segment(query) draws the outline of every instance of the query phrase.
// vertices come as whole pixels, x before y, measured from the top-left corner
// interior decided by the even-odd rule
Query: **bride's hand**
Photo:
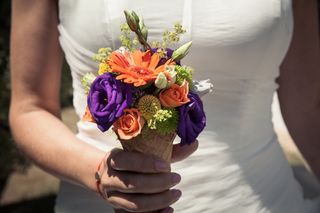
[[[179,199],[181,195],[181,191],[174,189],[169,189],[179,183],[181,178],[177,173],[170,172],[171,170],[170,165],[164,161],[150,155],[147,155],[135,152],[128,152],[118,149],[113,149],[110,153],[106,161],[105,170],[101,177],[100,189],[104,194],[107,201],[117,209],[124,209],[130,212],[147,212],[161,209],[165,209]],[[177,159],[182,159],[190,151],[183,151],[186,150],[182,147],[184,149],[175,148]]]
[[[173,147],[172,157],[171,162],[174,163],[182,160],[186,158],[196,151],[198,147],[198,141],[195,141],[195,142],[189,145],[180,146],[179,144],[175,144]]]

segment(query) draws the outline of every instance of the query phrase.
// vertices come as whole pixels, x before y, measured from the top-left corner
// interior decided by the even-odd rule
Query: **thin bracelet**
[[[103,199],[107,199],[107,197],[102,191],[100,186],[101,184],[101,179],[103,174],[105,170],[105,169],[104,167],[102,171],[100,174],[101,166],[105,164],[102,163],[106,161],[105,160],[107,156],[107,153],[103,158],[98,165],[94,176],[96,181],[96,187],[98,192]]]

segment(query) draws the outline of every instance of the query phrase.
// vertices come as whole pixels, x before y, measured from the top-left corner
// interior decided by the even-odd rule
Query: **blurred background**
[[[59,183],[57,179],[38,168],[27,159],[15,148],[8,124],[8,112],[10,100],[9,56],[10,11],[11,0],[1,0],[0,3],[0,212],[13,213],[52,213],[53,209],[55,198]],[[300,179],[303,184],[306,196],[313,197],[320,191],[319,185],[314,178],[308,171],[308,166],[299,152],[293,143],[282,120],[276,96],[275,95],[273,107],[274,119],[275,129],[288,160],[291,164],[297,179]],[[61,93],[62,117],[63,121],[71,130],[75,132],[75,123],[77,118],[72,108],[72,93],[71,78],[68,66],[64,64],[63,69]]]

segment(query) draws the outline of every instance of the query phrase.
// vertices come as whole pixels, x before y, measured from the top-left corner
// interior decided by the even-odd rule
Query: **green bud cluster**
[[[94,58],[92,58],[94,61],[102,63],[105,62],[106,58],[112,53],[112,49],[108,47],[106,48],[101,48],[99,49],[97,54],[92,57]]]
[[[84,88],[85,92],[85,94],[88,94],[92,83],[95,80],[96,76],[92,73],[87,73],[82,77],[81,82]]]
[[[178,125],[179,115],[176,109],[172,108],[165,108],[167,109],[162,109],[157,111],[157,112],[153,117],[153,118],[148,121],[148,127],[157,131],[158,133],[163,134],[167,134],[174,133],[176,130]]]
[[[171,45],[180,41],[180,36],[185,33],[186,33],[186,30],[182,27],[181,23],[177,23],[174,25],[174,29],[173,31],[169,31],[167,30],[163,32],[163,39],[162,48],[164,48],[164,49]]]
[[[191,88],[193,83],[192,79],[193,77],[193,71],[194,71],[191,67],[183,66],[176,65],[175,67],[176,75],[176,84],[181,85],[185,79],[189,84],[189,88]]]
[[[126,47],[131,51],[137,48],[137,46],[139,43],[138,39],[136,37],[132,39],[131,36],[131,31],[129,25],[126,23],[125,23],[120,26],[121,34],[119,38],[121,42],[122,46]]]

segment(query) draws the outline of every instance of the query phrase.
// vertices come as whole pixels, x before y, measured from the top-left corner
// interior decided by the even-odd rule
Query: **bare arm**
[[[286,124],[290,133],[298,147],[308,162],[315,175],[320,179],[320,60],[317,7],[317,0],[293,0],[294,12],[294,34],[291,46],[287,55],[282,65],[279,81],[280,86],[278,91],[281,110]]]
[[[57,27],[58,21],[56,0],[12,0],[11,63],[12,93],[10,111],[10,124],[16,143],[21,150],[38,165],[52,174],[64,179],[84,186],[92,190],[97,191],[94,177],[95,169],[105,153],[98,150],[78,140],[74,135],[60,120],[59,94],[60,84],[60,72],[62,60],[62,53],[58,41],[58,34]],[[153,157],[135,153],[126,153],[120,150],[115,150],[107,153],[108,159],[106,163],[106,171],[102,179],[101,187],[112,192],[107,200],[116,207],[137,211],[155,210],[167,207],[178,199],[179,194],[174,194],[175,191],[169,189],[179,182],[180,177],[170,172],[170,165]],[[185,158],[197,148],[197,142],[193,146],[185,147],[175,146],[173,160],[176,161]],[[146,193],[150,196],[144,196],[139,193]]]
[[[73,182],[79,183],[88,187],[94,190],[94,180],[89,180],[92,176],[95,166],[103,156],[103,153],[96,150],[78,141],[75,137],[62,123],[59,118],[60,112],[59,94],[60,84],[60,73],[62,61],[62,53],[58,41],[57,22],[58,24],[56,2],[51,0],[39,1],[34,1],[14,0],[12,4],[11,60],[12,95],[10,113],[10,122],[15,140],[19,148],[36,163],[41,167],[53,174]]]

